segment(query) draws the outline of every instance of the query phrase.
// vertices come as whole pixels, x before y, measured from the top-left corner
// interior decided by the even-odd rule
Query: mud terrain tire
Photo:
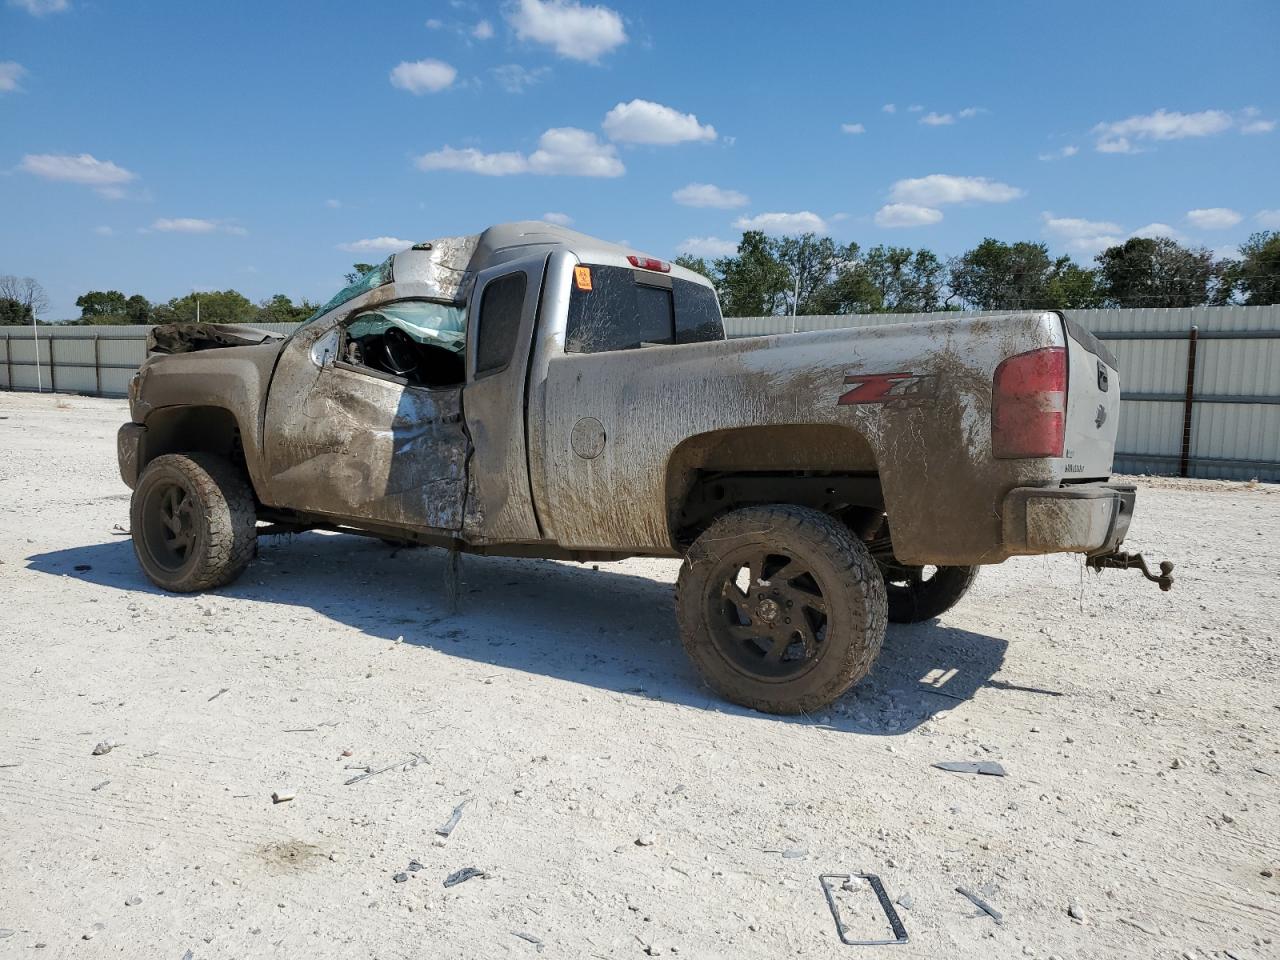
[[[868,673],[883,643],[888,605],[880,570],[862,543],[844,525],[814,509],[790,504],[739,509],[716,520],[690,547],[680,571],[676,593],[677,614],[683,647],[708,684],[727,700],[768,713],[793,714],[812,712],[829,704]]]
[[[149,579],[164,590],[185,593],[219,588],[235,580],[253,557],[256,541],[256,518],[254,498],[244,473],[222,457],[205,452],[161,455],[146,466],[133,493],[130,510],[132,538],[138,560]]]
[[[923,580],[893,581],[891,572],[886,578],[886,588],[888,596],[888,619],[895,623],[913,623],[935,618],[951,608],[963,597],[976,579],[978,566],[944,566],[935,568],[934,576]]]

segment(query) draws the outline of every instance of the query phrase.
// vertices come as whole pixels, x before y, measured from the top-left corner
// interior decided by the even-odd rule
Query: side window
[[[440,387],[459,385],[465,380],[465,308],[457,304],[426,301],[398,301],[360,312],[344,321],[338,359],[344,365],[402,380],[413,386]]]
[[[570,353],[590,353],[631,349],[654,344],[671,344],[676,342],[672,279],[661,275],[620,267],[591,265],[586,274],[575,273],[568,312],[565,350]]]
[[[675,307],[675,331],[677,344],[724,340],[725,333],[717,296],[714,290],[706,286],[679,278],[673,278],[673,288]]]
[[[479,327],[476,339],[476,376],[504,368],[512,357],[518,337],[527,281],[526,273],[516,272],[489,282],[483,291],[479,313]]]

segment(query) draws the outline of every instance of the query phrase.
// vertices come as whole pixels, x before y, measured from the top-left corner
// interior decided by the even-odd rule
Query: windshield
[[[314,313],[308,320],[314,319],[376,287],[392,282],[394,255],[342,289]]]
[[[385,331],[392,326],[399,328],[420,344],[441,347],[459,355],[465,352],[465,307],[453,304],[415,300],[391,303],[359,314],[348,325],[348,338],[355,339]]]

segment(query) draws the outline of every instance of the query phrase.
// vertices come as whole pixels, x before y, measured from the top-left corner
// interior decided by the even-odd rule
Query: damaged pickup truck
[[[684,647],[709,684],[729,700],[774,713],[809,712],[834,700],[869,671],[890,621],[918,621],[936,616],[960,600],[980,566],[1017,556],[1075,551],[1096,568],[1137,566],[1168,589],[1171,565],[1152,575],[1138,556],[1119,552],[1134,509],[1135,487],[1110,482],[1120,397],[1115,358],[1091,334],[1056,312],[1027,312],[727,340],[714,288],[704,277],[657,259],[545,223],[512,223],[475,235],[415,244],[345,288],[287,339],[235,325],[183,324],[155,328],[149,355],[130,385],[131,417],[117,437],[121,474],[131,488],[134,549],[147,576],[168,591],[198,591],[227,585],[251,562],[258,533],[335,530],[480,554],[607,562],[633,556],[682,557],[675,604]]]

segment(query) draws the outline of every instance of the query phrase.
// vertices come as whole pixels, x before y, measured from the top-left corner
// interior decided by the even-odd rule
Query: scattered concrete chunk
[[[1006,772],[1000,763],[993,761],[945,761],[932,764],[935,768],[949,772],[977,774],[1001,777],[1006,776]]]

